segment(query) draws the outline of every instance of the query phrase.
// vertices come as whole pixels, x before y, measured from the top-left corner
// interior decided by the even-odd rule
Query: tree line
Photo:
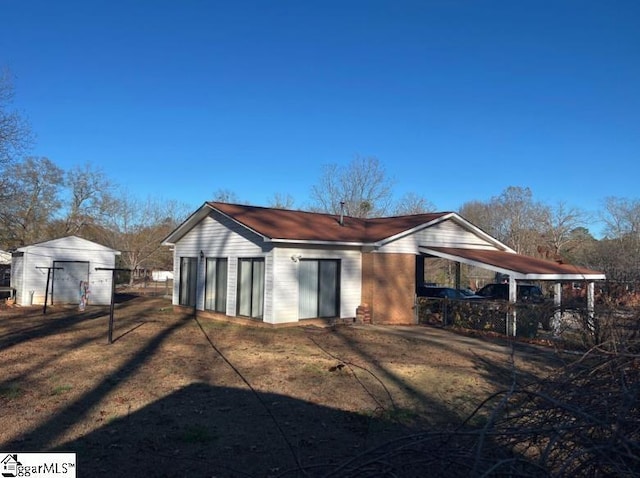
[[[13,86],[10,73],[6,69],[0,75],[0,249],[10,251],[19,247],[69,235],[76,235],[122,251],[122,265],[131,268],[171,269],[172,265],[171,253],[160,243],[190,212],[189,207],[176,201],[159,198],[141,199],[124,190],[98,168],[89,163],[64,170],[46,157],[34,157],[27,154],[34,141],[29,124],[13,106]],[[597,219],[605,224],[603,238],[595,239],[588,228],[595,218],[579,208],[562,203],[551,205],[536,201],[531,190],[520,186],[511,186],[489,200],[464,202],[458,211],[460,215],[521,254],[580,265],[605,272],[608,278],[617,281],[640,281],[640,200],[611,197],[605,199],[604,206]],[[317,182],[311,187],[307,204],[299,209],[358,217],[376,217],[434,212],[437,207],[426,198],[416,193],[407,193],[394,203],[393,182],[379,158],[355,156],[347,165],[325,164]],[[290,195],[277,193],[265,204],[271,207],[293,209],[295,201]],[[211,201],[242,202],[233,190],[219,189],[212,194]]]
[[[536,200],[530,187],[510,186],[499,194],[484,201],[477,200],[464,203],[457,211],[462,217],[523,255],[579,265],[604,272],[610,280],[622,282],[640,282],[640,200],[614,197],[604,199],[604,209],[595,216],[578,207],[570,206],[563,202],[551,205]],[[415,193],[408,193],[393,203],[393,182],[378,158],[357,156],[347,166],[335,164],[325,165],[320,178],[310,191],[310,203],[303,209],[339,215],[342,211],[352,217],[375,217],[436,212],[436,207],[429,200]],[[276,195],[271,200],[270,207],[293,208],[293,197]],[[591,233],[588,226],[596,220],[604,224],[603,237],[597,240]],[[239,200],[233,192],[222,190],[216,194],[216,200],[231,202]]]

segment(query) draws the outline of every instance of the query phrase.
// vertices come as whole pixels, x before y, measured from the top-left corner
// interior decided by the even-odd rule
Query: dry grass
[[[82,313],[74,309],[54,308],[44,317],[40,309],[11,309],[0,312],[0,361],[3,373],[0,383],[0,448],[6,450],[76,450],[80,476],[243,476],[417,476],[472,472],[481,475],[506,456],[530,467],[533,459],[505,438],[501,426],[516,422],[508,411],[536,390],[538,379],[558,370],[559,358],[536,347],[460,336],[438,329],[370,326],[326,328],[307,327],[276,329],[239,326],[175,314],[166,299],[137,297],[116,306],[115,343],[107,345],[108,308],[92,308]]]

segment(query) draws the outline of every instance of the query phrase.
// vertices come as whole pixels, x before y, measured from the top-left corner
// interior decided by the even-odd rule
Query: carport
[[[465,264],[490,270],[507,275],[509,279],[509,302],[516,303],[518,281],[548,281],[554,283],[554,303],[559,315],[562,304],[562,284],[571,281],[581,281],[587,283],[587,309],[589,314],[593,315],[595,299],[595,281],[606,279],[605,273],[557,261],[552,261],[530,257],[518,254],[513,251],[505,251],[474,248],[419,246],[419,251],[423,256],[444,258],[456,263],[456,287],[460,288],[460,264]],[[515,334],[515,330],[511,331]]]

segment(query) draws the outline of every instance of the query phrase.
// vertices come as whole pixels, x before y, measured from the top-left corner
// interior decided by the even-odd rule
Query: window
[[[299,265],[299,318],[329,318],[339,316],[339,304],[340,260],[300,260]]]
[[[226,258],[206,258],[206,274],[205,297],[205,309],[223,313],[226,313],[227,283],[227,269],[228,262]]]
[[[195,307],[196,303],[197,271],[198,260],[194,257],[180,257],[180,277],[179,300],[179,305]]]
[[[255,318],[262,318],[264,306],[264,286],[265,264],[263,258],[252,258],[248,259],[239,259],[238,290],[237,313],[241,316],[245,316]]]

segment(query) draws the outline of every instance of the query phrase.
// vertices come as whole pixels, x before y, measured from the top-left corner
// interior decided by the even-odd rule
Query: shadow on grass
[[[324,407],[277,394],[261,393],[259,397],[249,390],[210,386],[206,384],[192,384],[129,415],[113,419],[94,432],[59,447],[59,450],[77,451],[78,471],[87,476],[239,476],[300,476],[300,465],[308,475],[316,476],[332,469],[338,463],[359,454],[372,447],[416,431],[394,422]],[[268,413],[261,402],[268,404]]]
[[[452,444],[446,433],[431,433],[424,427],[387,415],[351,413],[276,394],[196,383],[183,388],[125,416],[102,417],[100,428],[55,448],[78,452],[78,476],[249,476],[362,476],[362,470],[368,476],[444,476],[447,470],[446,461],[436,462],[431,458]],[[124,363],[89,391],[46,420],[7,443],[2,444],[3,449],[43,451],[51,448],[67,430],[83,422],[94,407],[122,381],[130,377],[179,329],[194,325],[191,315],[178,318],[139,349]],[[412,387],[383,363],[377,363],[373,352],[349,336],[339,337],[382,382],[406,389],[416,401],[426,403],[449,423],[455,423],[454,416],[434,398]],[[120,337],[143,325],[141,318],[150,318],[151,309],[144,313],[136,313],[135,320],[119,322],[126,331]],[[388,410],[393,410],[393,403],[385,403],[386,391],[368,387]],[[469,458],[474,436],[468,441],[457,441],[456,445],[465,449],[459,455]],[[366,451],[378,445],[381,452]],[[464,471],[466,463],[457,463]],[[361,385],[354,381],[353,388]]]

